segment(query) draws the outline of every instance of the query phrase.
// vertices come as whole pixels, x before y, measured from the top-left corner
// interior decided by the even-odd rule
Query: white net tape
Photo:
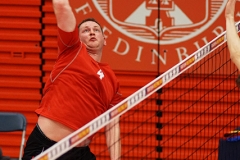
[[[154,93],[175,78],[192,66],[198,62],[210,53],[212,52],[219,46],[226,42],[226,31],[217,37],[207,44],[192,54],[184,60],[167,71],[163,74],[152,81],[128,97],[115,106],[104,113],[73,133],[69,135],[39,155],[32,159],[35,160],[52,160],[56,159],[77,145],[82,142],[87,138],[95,133],[103,127],[110,123],[114,119],[120,116],[148,97]],[[238,33],[240,29],[240,21],[236,25]]]

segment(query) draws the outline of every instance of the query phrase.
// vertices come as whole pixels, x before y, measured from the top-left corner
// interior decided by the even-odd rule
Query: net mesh
[[[121,132],[122,152],[121,159],[173,159],[177,160],[184,159],[218,159],[218,152],[219,140],[224,138],[223,135],[233,130],[239,126],[239,90],[235,83],[238,73],[237,69],[231,61],[229,55],[227,44],[225,43],[182,74],[170,82],[161,89],[136,106],[121,117]],[[100,150],[100,146],[95,153],[99,159],[105,159],[109,157],[107,148]],[[98,133],[94,141],[98,141],[99,137],[104,137],[103,133]]]

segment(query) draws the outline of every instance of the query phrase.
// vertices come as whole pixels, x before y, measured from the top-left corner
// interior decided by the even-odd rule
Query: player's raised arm
[[[227,42],[230,54],[231,59],[236,66],[237,66],[238,70],[240,70],[240,41],[239,36],[236,29],[235,24],[234,16],[235,12],[235,5],[237,0],[228,0],[225,10],[226,26]]]
[[[52,0],[53,3],[53,7],[57,22],[58,27],[64,31],[69,32],[73,31],[75,29],[76,25],[76,20],[74,14],[70,5],[69,4],[69,0]]]

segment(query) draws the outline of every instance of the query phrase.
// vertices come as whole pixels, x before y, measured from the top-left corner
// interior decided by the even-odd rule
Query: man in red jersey
[[[58,49],[59,55],[48,80],[45,85],[43,96],[39,108],[35,110],[39,117],[37,124],[28,139],[24,151],[23,160],[28,160],[36,156],[67,136],[83,126],[121,101],[122,98],[119,87],[119,83],[114,73],[108,65],[100,62],[104,45],[106,45],[106,41],[101,27],[97,21],[93,19],[87,19],[81,22],[77,28],[76,20],[73,12],[68,0],[52,0],[58,28]],[[121,150],[120,137],[119,118],[107,125],[105,129],[107,146],[109,147],[110,157],[113,160],[120,159]],[[95,155],[91,152],[88,146],[93,138],[91,136],[79,145],[58,158],[62,160],[68,159],[73,160],[92,160],[96,159]]]
[[[226,26],[226,30],[227,40],[228,48],[230,53],[230,57],[233,62],[237,67],[240,72],[240,41],[239,36],[236,29],[235,24],[235,19],[234,21],[235,14],[234,16],[235,10],[235,5],[237,0],[228,0],[225,10]],[[236,83],[239,88],[240,88],[240,76],[238,76],[237,80],[236,78]]]

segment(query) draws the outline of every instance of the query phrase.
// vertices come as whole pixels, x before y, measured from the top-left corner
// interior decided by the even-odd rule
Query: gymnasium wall
[[[225,30],[224,12],[225,0],[212,0],[202,2],[187,0],[188,5],[182,3],[182,0],[170,0],[171,3],[159,6],[164,9],[157,13],[156,4],[152,4],[147,0],[140,0],[131,2],[131,5],[127,5],[129,0],[114,1],[110,0],[95,0],[75,1],[71,0],[70,2],[78,22],[80,22],[82,18],[91,17],[98,19],[103,26],[104,32],[107,38],[107,45],[104,50],[103,61],[111,65],[120,81],[124,97],[127,97],[152,80],[159,74],[164,72],[182,60],[208,42]],[[0,3],[0,111],[22,112],[27,118],[27,138],[36,123],[37,118],[34,111],[38,106],[41,99],[43,86],[47,79],[57,56],[56,29],[56,21],[53,12],[51,0],[2,0]],[[0,145],[4,154],[13,157],[18,157],[20,139],[18,139],[20,133],[16,132],[10,134],[0,133]],[[160,26],[160,36],[157,35],[155,20],[160,15],[162,15]],[[167,13],[163,10],[169,11],[171,17],[166,17]],[[141,15],[138,20],[135,15]],[[175,34],[180,32],[185,34]],[[182,23],[178,18],[182,19]]]
[[[43,40],[41,33],[42,28],[41,19],[42,18],[41,7],[42,2],[40,0],[28,1],[9,0],[0,2],[0,111],[21,112],[27,117],[28,124],[27,129],[27,134],[28,136],[37,119],[37,118],[33,111],[38,105],[41,98],[42,83],[41,78],[43,74],[41,69],[42,63],[41,57],[43,49],[41,45]],[[19,154],[19,149],[21,134],[17,132],[9,134],[1,133],[0,136],[0,146],[3,150],[3,154],[13,157],[17,157]]]

